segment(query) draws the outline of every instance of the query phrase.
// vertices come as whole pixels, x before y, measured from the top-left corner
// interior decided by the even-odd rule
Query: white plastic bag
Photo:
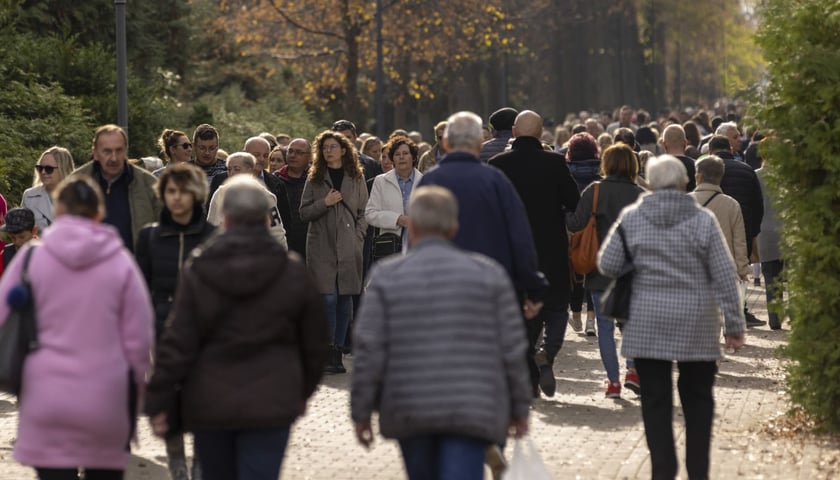
[[[543,462],[539,453],[531,437],[525,437],[515,441],[513,456],[508,468],[503,475],[503,480],[551,480],[551,475]]]

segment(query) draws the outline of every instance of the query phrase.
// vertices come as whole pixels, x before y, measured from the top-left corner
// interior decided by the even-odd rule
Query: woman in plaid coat
[[[629,261],[635,270],[629,318],[623,334],[622,355],[634,359],[641,382],[642,413],[654,479],[673,479],[678,472],[672,425],[672,362],[676,361],[679,369],[678,389],[686,421],[686,466],[690,479],[708,479],[709,452],[714,405],[712,389],[717,369],[716,362],[720,357],[719,322],[720,312],[724,314],[726,347],[737,349],[743,345],[746,328],[735,266],[715,217],[684,193],[688,180],[685,168],[675,157],[664,155],[648,162],[645,175],[653,191],[624,210],[602,246],[598,262],[600,272],[611,277],[617,277]]]

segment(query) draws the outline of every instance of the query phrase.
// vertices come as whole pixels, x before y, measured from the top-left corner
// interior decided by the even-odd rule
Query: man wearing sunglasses
[[[110,124],[98,127],[94,135],[92,150],[92,161],[78,168],[74,173],[83,174],[92,178],[98,183],[104,193],[106,213],[103,223],[113,225],[119,232],[126,247],[132,252],[140,230],[145,224],[157,222],[162,207],[154,192],[156,178],[144,169],[127,162],[128,148],[128,140],[126,132],[117,125]]]

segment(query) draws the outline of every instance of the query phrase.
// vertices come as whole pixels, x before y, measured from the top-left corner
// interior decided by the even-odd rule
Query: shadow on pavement
[[[639,403],[623,399],[610,401],[623,408],[610,408],[591,405],[585,405],[552,401],[540,401],[534,402],[533,407],[536,414],[540,415],[542,421],[553,425],[577,427],[587,427],[597,431],[610,431],[619,428],[641,425],[641,413]]]

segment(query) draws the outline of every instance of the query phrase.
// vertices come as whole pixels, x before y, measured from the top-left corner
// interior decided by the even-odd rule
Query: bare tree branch
[[[304,25],[294,19],[283,9],[278,6],[275,0],[271,0],[271,5],[284,20],[296,28],[311,34],[335,38],[344,41],[345,37],[334,32],[314,29]]]

